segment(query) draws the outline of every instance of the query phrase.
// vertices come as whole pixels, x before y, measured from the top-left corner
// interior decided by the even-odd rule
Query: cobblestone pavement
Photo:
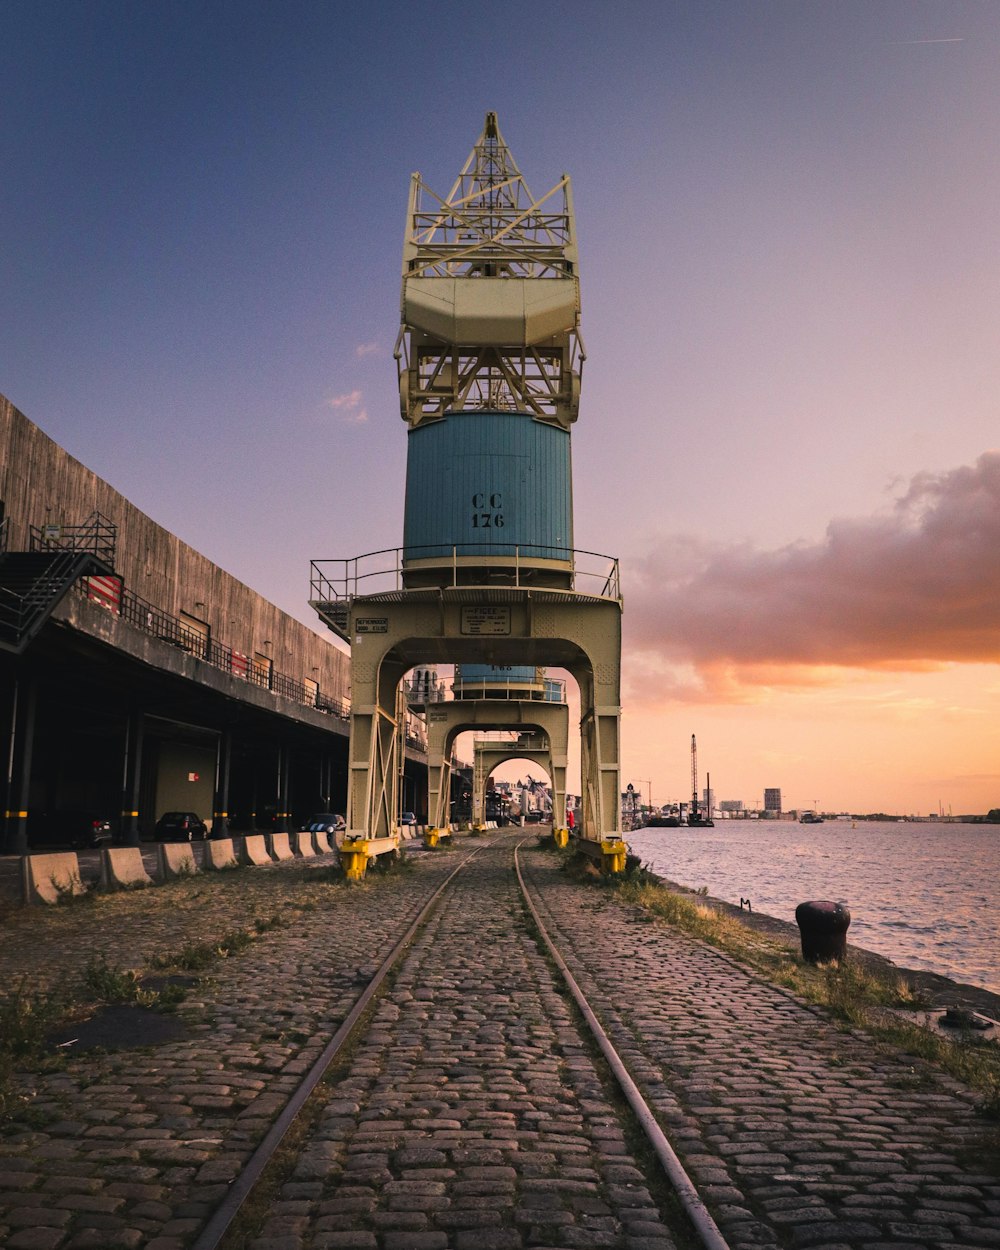
[[[139,892],[98,897],[58,908],[24,909],[4,922],[0,952],[0,977],[5,988],[21,983],[32,989],[62,979],[72,982],[96,953],[114,966],[141,968],[146,958],[193,943],[218,943],[226,934],[278,915],[286,923],[260,934],[246,952],[217,962],[178,1013],[188,1037],[152,1048],[69,1056],[64,1070],[35,1076],[27,1123],[11,1124],[0,1138],[0,1245],[15,1250],[77,1250],[148,1246],[152,1250],[180,1250],[215,1207],[246,1158],[348,1011],[383,956],[459,857],[454,854],[425,859],[415,871],[370,876],[353,889],[327,879],[327,860],[213,874]]]
[[[3,915],[0,946],[0,977],[5,988],[21,980],[35,989],[75,976],[97,956],[112,964],[139,968],[152,957],[169,953],[191,942],[217,942],[227,933],[288,910],[290,915],[312,911],[343,891],[341,885],[325,881],[337,859],[334,855],[280,861],[264,868],[246,868],[198,875],[140,891],[126,891],[104,894],[98,892],[57,907],[17,907]],[[380,880],[369,875],[367,889]],[[195,844],[196,858],[203,848]],[[100,872],[94,861],[93,876]]]
[[[669,1135],[732,1246],[862,1247],[868,1250],[1000,1246],[1000,1177],[996,1170],[997,1150],[981,1150],[986,1124],[974,1114],[974,1098],[963,1086],[913,1057],[854,1032],[846,1032],[788,994],[762,982],[722,954],[593,890],[585,902],[550,857],[532,849],[525,854],[530,889],[539,893],[541,917]]]
[[[77,980],[95,954],[121,967],[264,924],[247,951],[215,963],[178,1012],[187,1036],[154,1047],[68,1056],[63,1069],[31,1077],[36,1094],[27,1115],[0,1135],[0,1244],[13,1250],[77,1250],[117,1246],[177,1250],[189,1244],[387,951],[441,880],[473,848],[463,842],[456,850],[412,857],[408,871],[370,876],[356,889],[330,880],[325,861],[215,874],[150,890],[9,915],[0,930],[0,981],[6,987]],[[672,1243],[560,990],[521,919],[509,858],[516,837],[502,835],[461,874],[376,1008],[373,1027],[333,1087],[317,1125],[254,1243],[254,1250],[504,1250],[508,1247],[613,1247],[666,1250]],[[970,1093],[918,1060],[841,1029],[781,990],[765,985],[725,956],[614,901],[610,894],[568,881],[555,858],[528,847],[523,851],[544,917],[735,1249],[776,1246],[807,1250],[918,1250],[922,1247],[1000,1247],[1000,1177],[988,1170]]]
[[[526,927],[517,882],[511,870],[513,838],[482,852],[461,874],[406,958],[390,992],[381,1002],[363,1048],[331,1090],[319,1121],[252,1250],[518,1250],[522,1247],[617,1247],[621,1250],[669,1250],[674,1245],[647,1187],[641,1166],[626,1147],[624,1128],[606,1095],[588,1049],[575,1026],[569,1004]]]

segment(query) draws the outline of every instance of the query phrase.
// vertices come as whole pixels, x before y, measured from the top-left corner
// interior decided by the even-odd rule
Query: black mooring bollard
[[[850,910],[843,904],[823,900],[803,902],[797,906],[795,916],[800,932],[803,959],[813,964],[846,958],[846,933],[851,921]]]

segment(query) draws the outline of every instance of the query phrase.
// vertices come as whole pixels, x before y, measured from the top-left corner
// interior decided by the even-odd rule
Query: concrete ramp
[[[43,903],[56,904],[64,897],[86,894],[88,889],[81,879],[78,856],[74,851],[23,856],[21,863],[23,900],[27,904]]]
[[[194,875],[199,872],[190,843],[160,843],[158,847],[158,865],[157,870],[160,881],[164,882],[181,877]]]
[[[329,843],[328,837],[325,831],[315,831],[311,834],[314,846],[317,854],[331,854],[333,849]]]
[[[203,843],[203,866],[206,871],[216,871],[235,867],[237,863],[234,846],[232,837],[224,839],[209,839]]]
[[[243,864],[257,866],[269,865],[272,861],[267,849],[264,835],[260,834],[246,836],[242,841],[240,860]]]
[[[273,833],[265,835],[268,849],[273,860],[287,860],[294,857],[289,842],[289,835],[286,831],[281,833]]]
[[[140,847],[107,847],[101,851],[101,865],[100,886],[102,890],[110,891],[154,885],[153,879],[147,873],[144,865]]]
[[[315,855],[315,849],[313,843],[313,834],[308,831],[300,831],[291,834],[291,842],[293,851],[297,856],[304,857],[311,857]]]

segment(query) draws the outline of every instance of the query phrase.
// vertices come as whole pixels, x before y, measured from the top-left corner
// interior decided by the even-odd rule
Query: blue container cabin
[[[540,699],[544,688],[544,668],[519,665],[460,664],[455,666],[453,693],[455,700],[486,699]]]
[[[473,664],[456,664],[453,685],[453,695],[456,701],[479,699],[503,699],[558,703],[566,702],[565,681],[549,678],[544,667],[532,666]]]
[[[570,434],[561,427],[520,412],[451,412],[440,420],[422,423],[409,430],[404,525],[404,585],[508,583],[526,585],[568,586],[570,580],[573,544]]]

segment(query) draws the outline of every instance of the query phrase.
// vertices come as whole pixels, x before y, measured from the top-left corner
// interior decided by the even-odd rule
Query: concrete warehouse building
[[[61,819],[83,810],[110,819],[117,839],[128,844],[151,835],[158,816],[167,810],[191,810],[214,823],[214,831],[293,828],[315,810],[345,810],[350,680],[350,658],[161,527],[59,446],[0,395],[0,746],[3,752],[3,850],[12,854],[59,837]],[[415,811],[425,806],[426,770],[419,738],[408,736],[404,784],[404,804]]]

